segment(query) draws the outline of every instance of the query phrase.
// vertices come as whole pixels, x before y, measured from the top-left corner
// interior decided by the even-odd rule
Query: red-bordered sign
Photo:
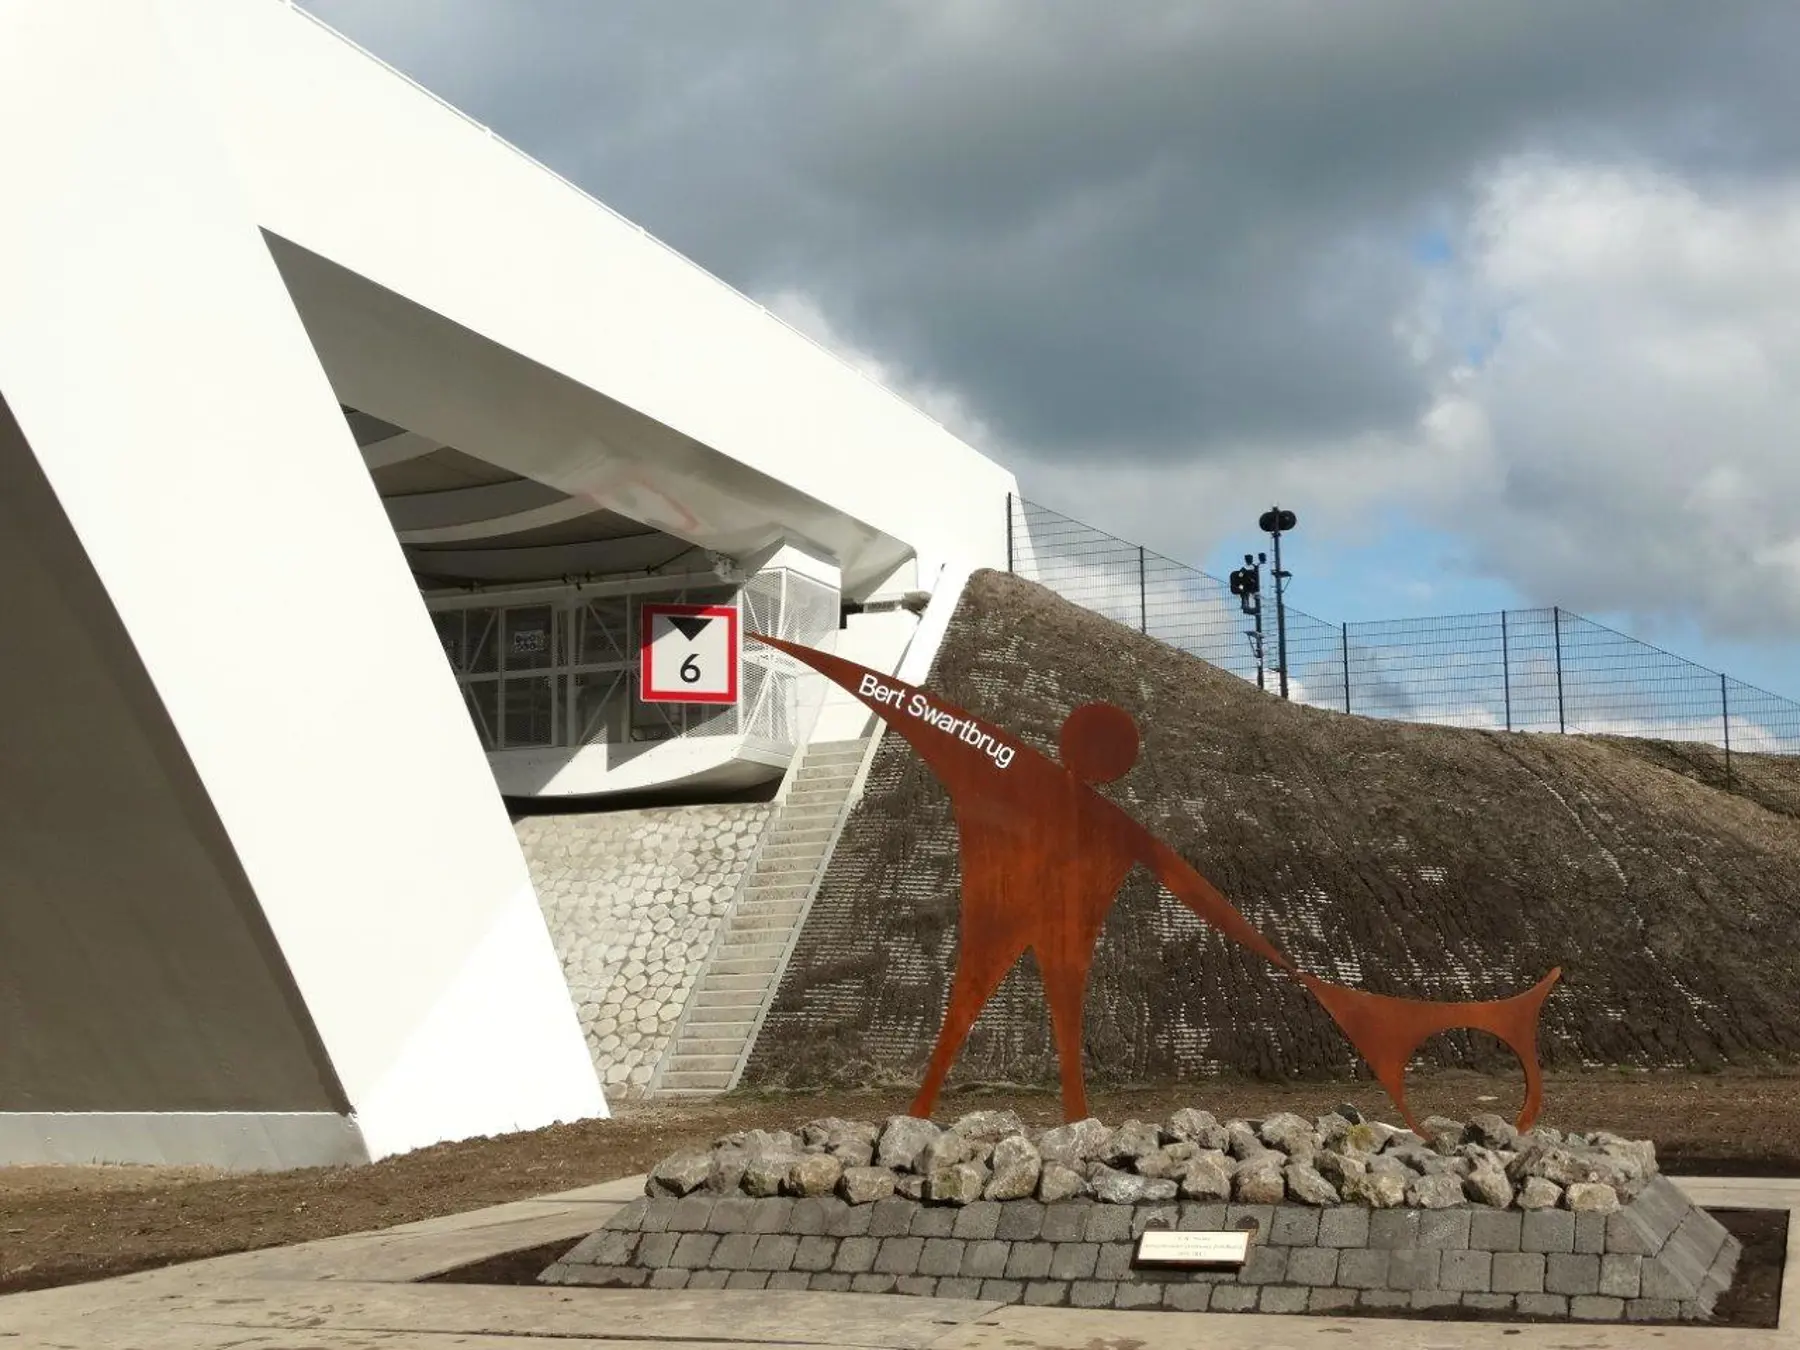
[[[739,696],[741,660],[741,630],[738,610],[734,606],[651,603],[641,605],[640,699],[645,702],[714,704],[735,704]]]

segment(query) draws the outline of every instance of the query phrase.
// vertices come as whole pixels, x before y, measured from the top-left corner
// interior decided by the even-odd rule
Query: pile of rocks
[[[1498,1115],[1477,1115],[1466,1123],[1433,1116],[1421,1123],[1419,1134],[1365,1118],[1351,1106],[1313,1120],[1285,1112],[1260,1121],[1218,1120],[1208,1112],[1185,1108],[1163,1123],[1128,1120],[1114,1129],[1093,1118],[1040,1131],[1031,1129],[1012,1111],[977,1111],[944,1128],[918,1118],[897,1115],[880,1124],[834,1118],[815,1120],[796,1132],[752,1130],[724,1136],[710,1150],[678,1152],[654,1168],[645,1187],[650,1197],[679,1197],[694,1193],[811,1197],[835,1195],[856,1206],[895,1196],[944,1205],[1033,1198],[1046,1202],[1081,1198],[1124,1205],[1180,1199],[1265,1205],[1283,1203],[1441,1209],[1470,1204],[1494,1208],[1612,1213],[1635,1198],[1658,1173],[1654,1145],[1602,1132],[1581,1134],[1540,1127],[1522,1135]]]

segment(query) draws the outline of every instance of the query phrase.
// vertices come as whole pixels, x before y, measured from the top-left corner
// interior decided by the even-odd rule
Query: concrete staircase
[[[758,859],[686,1010],[683,1022],[651,1095],[660,1098],[697,1098],[728,1091],[735,1083],[829,859],[829,851],[850,804],[850,793],[870,742],[866,739],[808,745],[769,830]]]

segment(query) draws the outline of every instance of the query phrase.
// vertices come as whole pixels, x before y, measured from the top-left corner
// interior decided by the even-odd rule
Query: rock
[[[1347,1104],[1340,1104],[1333,1108],[1333,1114],[1353,1125],[1363,1123],[1365,1118],[1357,1107]]]
[[[1172,1180],[1160,1179],[1146,1179],[1142,1199],[1147,1202],[1160,1202],[1174,1200],[1179,1194],[1178,1182]]]
[[[1336,1144],[1336,1151],[1350,1155],[1373,1156],[1380,1153],[1394,1132],[1380,1122],[1363,1121],[1353,1124]]]
[[[1407,1165],[1403,1158],[1390,1155],[1380,1155],[1369,1160],[1367,1166],[1368,1174],[1396,1177],[1403,1185],[1409,1184],[1419,1173]]]
[[[929,1176],[943,1169],[962,1163],[976,1161],[977,1147],[969,1138],[946,1130],[927,1143],[915,1160],[914,1169],[920,1174]]]
[[[1238,1202],[1249,1204],[1275,1204],[1281,1202],[1285,1194],[1285,1184],[1280,1155],[1271,1153],[1240,1163],[1233,1179],[1233,1195]]]
[[[765,1151],[756,1154],[747,1159],[741,1186],[744,1193],[757,1198],[778,1196],[786,1186],[791,1169],[805,1155],[798,1152],[786,1152]]]
[[[1319,1141],[1319,1148],[1335,1150],[1351,1129],[1352,1122],[1337,1114],[1329,1114],[1319,1117],[1314,1124],[1315,1132]]]
[[[1587,1149],[1534,1143],[1516,1156],[1508,1168],[1509,1176],[1515,1183],[1528,1176],[1540,1177],[1563,1186],[1585,1181],[1616,1186],[1627,1178],[1633,1164]]]
[[[1399,1148],[1390,1148],[1378,1157],[1400,1164],[1415,1173],[1425,1173],[1431,1165],[1440,1161],[1440,1155],[1421,1145],[1410,1144]]]
[[[1461,1178],[1451,1174],[1424,1175],[1407,1186],[1405,1193],[1406,1203],[1411,1206],[1424,1209],[1440,1209],[1449,1208],[1462,1204],[1465,1198]]]
[[[790,1194],[805,1197],[830,1195],[835,1191],[843,1175],[844,1169],[842,1163],[830,1153],[807,1153],[795,1162],[789,1171],[786,1188]]]
[[[1166,1131],[1173,1140],[1194,1143],[1198,1148],[1223,1152],[1228,1148],[1229,1138],[1224,1128],[1211,1113],[1191,1108],[1184,1108],[1172,1114]]]
[[[1514,1193],[1513,1188],[1502,1169],[1496,1165],[1475,1162],[1462,1184],[1465,1196],[1475,1202],[1502,1209],[1511,1205]]]
[[[970,1113],[957,1120],[950,1128],[950,1132],[960,1135],[968,1139],[994,1143],[1010,1135],[1024,1135],[1027,1129],[1020,1117],[1011,1110],[983,1110]]]
[[[748,1155],[775,1154],[796,1155],[804,1151],[804,1145],[800,1136],[788,1131],[769,1131],[754,1129],[734,1137],[737,1146]]]
[[[1088,1189],[1086,1179],[1078,1172],[1057,1162],[1045,1162],[1042,1167],[1037,1194],[1038,1200],[1048,1203],[1078,1197]]]
[[[913,1174],[907,1174],[894,1177],[895,1194],[903,1198],[915,1201],[921,1201],[925,1198],[926,1186],[926,1178]]]
[[[1178,1141],[1137,1159],[1135,1170],[1141,1176],[1157,1179],[1177,1179],[1183,1174],[1188,1164],[1201,1150],[1192,1142]]]
[[[1038,1151],[1045,1164],[1055,1163],[1067,1169],[1074,1169],[1108,1152],[1113,1131],[1098,1120],[1091,1117],[1045,1131],[1037,1140]]]
[[[880,1128],[873,1123],[853,1121],[837,1117],[827,1117],[810,1122],[802,1128],[802,1138],[807,1147],[817,1147],[837,1153],[844,1145],[852,1143],[865,1144],[872,1149],[880,1135]]]
[[[1613,1187],[1599,1183],[1578,1182],[1567,1186],[1562,1200],[1568,1209],[1577,1212],[1612,1213],[1621,1208],[1618,1195]]]
[[[663,1159],[650,1173],[646,1190],[651,1196],[686,1196],[706,1183],[712,1167],[712,1158],[707,1152],[685,1151]]]
[[[1341,1186],[1342,1197],[1346,1202],[1363,1203],[1372,1208],[1391,1208],[1400,1206],[1405,1202],[1407,1182],[1401,1177],[1391,1172],[1369,1172],[1347,1178]]]
[[[1296,1161],[1290,1163],[1283,1173],[1287,1196],[1304,1204],[1321,1206],[1337,1204],[1340,1199],[1339,1191],[1309,1163]]]
[[[1157,1125],[1133,1119],[1123,1123],[1112,1135],[1104,1160],[1113,1167],[1132,1166],[1141,1158],[1157,1152],[1161,1146],[1160,1130]]]
[[[992,1174],[983,1191],[983,1198],[991,1200],[1025,1199],[1033,1195],[1038,1186],[1041,1169],[1041,1158],[1036,1148],[1022,1135],[1014,1135],[1002,1139],[994,1145],[991,1164]]]
[[[1519,1138],[1517,1129],[1502,1117],[1492,1112],[1473,1115],[1463,1130],[1463,1143],[1474,1144],[1491,1149],[1514,1149]]]
[[[1318,1134],[1307,1120],[1292,1112],[1280,1112],[1263,1121],[1258,1133],[1263,1142],[1293,1158],[1310,1158],[1319,1148]]]
[[[1216,1150],[1207,1150],[1200,1153],[1187,1164],[1179,1180],[1179,1193],[1184,1199],[1227,1201],[1231,1199],[1234,1168],[1223,1153]]]
[[[1146,1193],[1152,1182],[1148,1179],[1114,1169],[1103,1164],[1093,1166],[1090,1181],[1094,1197],[1104,1203],[1119,1204],[1134,1204],[1147,1198]]]
[[[1325,1178],[1340,1189],[1349,1177],[1366,1175],[1368,1168],[1366,1161],[1361,1158],[1326,1150],[1315,1155],[1312,1165]]]
[[[1632,1140],[1604,1132],[1598,1132],[1591,1137],[1591,1141],[1602,1153],[1616,1161],[1635,1165],[1638,1177],[1649,1179],[1657,1175],[1659,1170],[1654,1143],[1648,1140]]]
[[[740,1188],[748,1156],[739,1147],[726,1147],[714,1150],[710,1156],[710,1167],[706,1182],[706,1188],[709,1192],[728,1195],[736,1193]]]
[[[1429,1148],[1440,1155],[1450,1156],[1461,1145],[1466,1127],[1463,1122],[1436,1115],[1426,1118],[1420,1125],[1421,1136]]]
[[[931,1121],[909,1116],[894,1116],[887,1121],[879,1137],[876,1158],[877,1165],[897,1170],[911,1169],[926,1146],[942,1132]]]
[[[1245,1121],[1231,1121],[1226,1126],[1228,1141],[1227,1152],[1234,1158],[1242,1160],[1271,1152],[1252,1127]]]
[[[1529,1210],[1553,1208],[1560,1204],[1563,1189],[1555,1183],[1541,1177],[1528,1177],[1515,1197],[1516,1204],[1522,1209]]]
[[[932,1172],[926,1179],[925,1198],[936,1203],[962,1206],[980,1200],[986,1179],[981,1169],[970,1163],[959,1163]]]
[[[831,1153],[847,1168],[871,1166],[874,1158],[874,1147],[872,1141],[848,1140],[831,1149]]]
[[[839,1185],[839,1194],[849,1203],[855,1205],[868,1204],[896,1193],[896,1178],[889,1169],[867,1166],[851,1166],[843,1169]]]

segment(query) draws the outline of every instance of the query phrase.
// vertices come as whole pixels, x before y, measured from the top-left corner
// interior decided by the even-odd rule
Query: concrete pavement
[[[1783,1289],[1782,1330],[1759,1331],[1573,1324],[1543,1326],[1254,1315],[1094,1312],[884,1295],[727,1291],[702,1292],[416,1284],[422,1278],[503,1252],[580,1237],[600,1226],[616,1207],[641,1193],[642,1178],[630,1179],[371,1233],[198,1262],[109,1281],[0,1298],[0,1350],[42,1347],[60,1350],[440,1350],[518,1350],[534,1341],[563,1350],[716,1349],[722,1345],[935,1350],[1155,1350],[1203,1345],[1221,1350],[1342,1350],[1349,1335],[1399,1350],[1712,1350],[1740,1346],[1800,1350],[1800,1277],[1791,1251]],[[1700,1204],[1800,1210],[1800,1180],[1706,1179],[1679,1183]]]

